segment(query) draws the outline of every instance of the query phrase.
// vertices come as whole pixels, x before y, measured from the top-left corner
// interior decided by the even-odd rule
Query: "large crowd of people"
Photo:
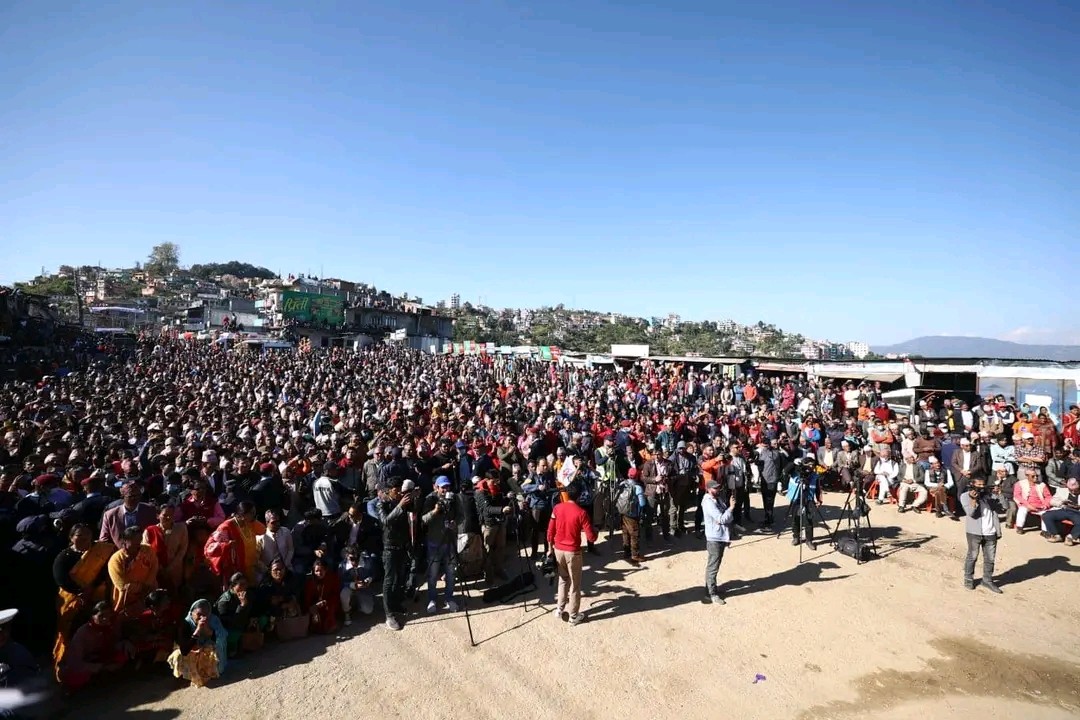
[[[0,544],[7,581],[1,585],[0,659],[13,683],[27,676],[26,657],[53,659],[46,672],[69,694],[130,667],[167,669],[178,679],[201,687],[228,673],[231,660],[245,653],[273,652],[271,643],[380,618],[390,630],[401,630],[413,613],[456,612],[462,580],[497,587],[519,571],[519,563],[557,556],[559,614],[574,625],[584,619],[579,604],[581,551],[602,556],[596,562],[649,563],[649,555],[691,531],[708,540],[711,575],[702,591],[720,603],[714,580],[724,548],[734,536],[774,526],[776,493],[859,491],[871,502],[958,520],[972,505],[963,494],[997,496],[1006,523],[1020,533],[1033,523],[1049,543],[1079,541],[1080,407],[1054,419],[1046,408],[1016,407],[1012,398],[929,399],[904,418],[891,414],[876,383],[832,383],[804,377],[726,377],[674,363],[640,363],[628,369],[600,369],[488,356],[428,355],[400,348],[251,352],[148,333],[130,354],[86,360],[59,373],[7,380],[0,389]],[[596,527],[621,540],[622,557],[605,556]],[[808,529],[795,524],[792,542],[814,542]],[[556,527],[586,531],[585,548]],[[712,522],[730,510],[731,531]],[[811,484],[791,481],[811,467]]]

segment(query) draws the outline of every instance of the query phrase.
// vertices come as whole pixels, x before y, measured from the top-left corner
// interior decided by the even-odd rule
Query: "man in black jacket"
[[[492,470],[485,479],[475,484],[474,497],[477,511],[481,524],[485,550],[484,568],[486,582],[493,584],[508,577],[504,568],[504,560],[506,545],[506,521],[513,509],[501,492],[498,471]]]
[[[402,630],[402,620],[405,610],[403,604],[410,563],[409,551],[413,540],[411,533],[414,526],[410,517],[415,511],[416,498],[415,485],[411,480],[396,480],[387,488],[386,499],[379,504],[379,514],[383,532],[383,563],[384,567],[383,600],[387,628],[396,631]]]

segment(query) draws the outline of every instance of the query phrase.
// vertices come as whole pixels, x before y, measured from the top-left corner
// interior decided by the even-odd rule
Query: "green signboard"
[[[323,323],[336,326],[342,323],[344,319],[343,309],[344,305],[344,299],[338,296],[290,291],[284,291],[282,295],[281,310],[283,318],[303,322],[310,322]]]

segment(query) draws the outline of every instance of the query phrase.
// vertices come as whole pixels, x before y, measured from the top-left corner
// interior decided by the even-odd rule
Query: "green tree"
[[[166,276],[178,269],[180,257],[180,249],[175,243],[167,242],[153,246],[146,265],[147,271],[156,276]]]

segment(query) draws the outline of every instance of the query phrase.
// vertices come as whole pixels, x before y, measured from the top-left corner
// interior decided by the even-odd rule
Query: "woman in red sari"
[[[65,692],[72,693],[86,686],[97,676],[118,670],[128,661],[130,645],[121,641],[115,615],[108,601],[101,601],[94,606],[91,619],[75,632],[58,670],[58,678]]]
[[[243,572],[248,579],[249,584],[255,584],[255,567],[258,556],[256,548],[256,536],[265,532],[265,527],[254,521],[255,506],[252,502],[244,501],[239,503],[233,516],[218,526],[211,535],[204,546],[204,555],[210,568],[219,581],[222,589],[227,588],[229,580],[235,572]]]
[[[340,613],[340,581],[336,573],[331,571],[323,558],[316,558],[312,571],[307,577],[303,594],[303,607],[310,616],[310,632],[322,634],[336,632]]]

